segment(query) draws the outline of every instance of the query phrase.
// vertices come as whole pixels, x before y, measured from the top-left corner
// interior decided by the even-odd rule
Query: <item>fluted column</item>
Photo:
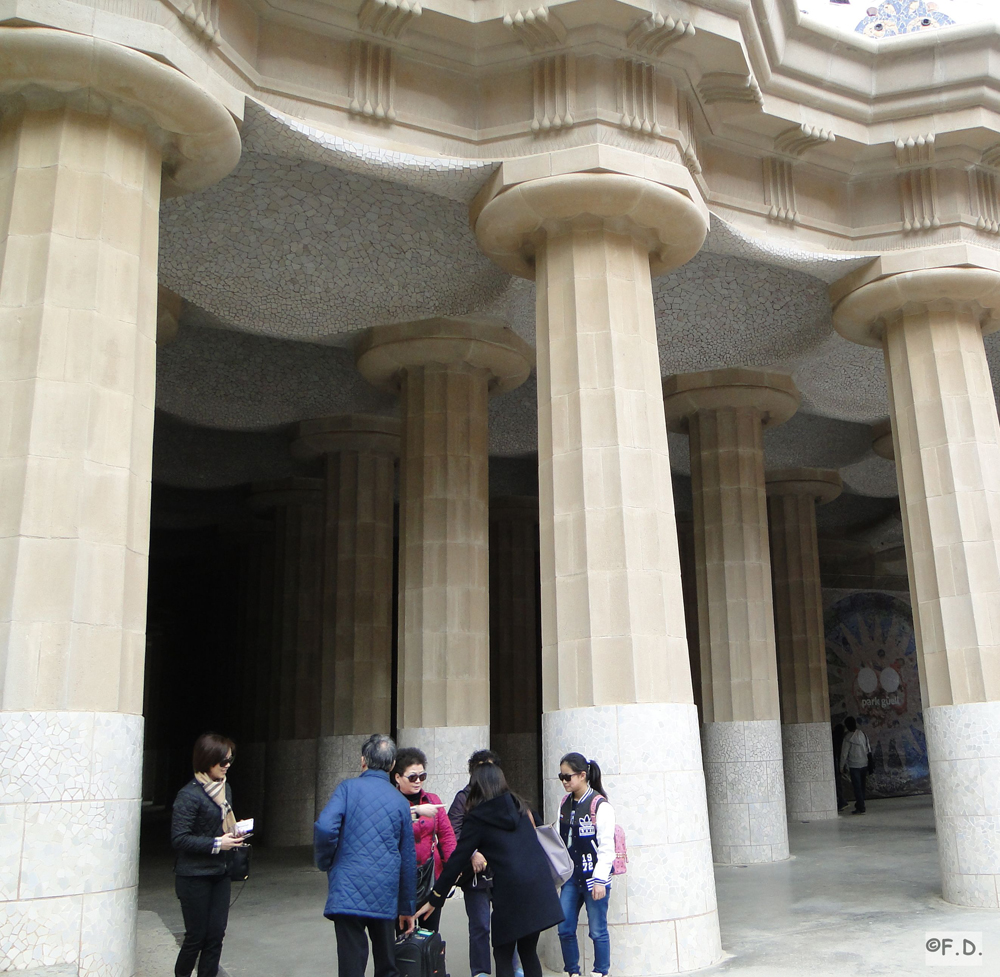
[[[490,637],[491,745],[501,756],[506,777],[513,790],[539,807],[540,657],[538,499],[529,497],[490,498],[489,579]]]
[[[962,905],[1000,908],[1000,795],[996,788],[1000,771],[1000,425],[982,335],[1000,327],[1000,272],[976,267],[927,268],[927,257],[896,255],[893,266],[918,268],[879,278],[880,262],[834,288],[836,329],[849,340],[883,348],[889,392],[893,438],[913,607],[926,734],[945,900]]]
[[[786,808],[789,820],[820,820],[837,818],[836,771],[834,763],[815,506],[833,501],[843,490],[838,472],[813,469],[785,469],[766,473],[774,594],[775,624]]]
[[[342,779],[356,775],[362,743],[373,732],[391,729],[393,546],[393,517],[396,457],[399,453],[400,423],[392,418],[358,415],[345,415],[301,422],[292,452],[300,457],[323,457],[325,464],[325,507],[322,656],[319,675],[320,707],[315,805],[317,817]]]
[[[763,428],[785,422],[798,407],[799,395],[789,377],[741,369],[729,369],[670,377],[663,383],[667,421],[674,430],[688,432],[690,442],[703,702],[703,742],[714,860],[726,864],[777,861],[788,857],[788,852],[763,455]]]
[[[323,481],[315,478],[289,478],[281,481],[255,484],[252,505],[259,510],[274,509],[275,533],[275,564],[270,675],[268,693],[268,738],[265,766],[265,791],[261,841],[273,847],[311,844],[315,811],[316,755],[319,721],[323,610],[322,589],[324,521]]]
[[[467,782],[467,755],[489,744],[488,504],[488,398],[518,386],[528,376],[532,358],[530,347],[496,320],[469,318],[428,320],[372,329],[357,351],[357,367],[370,382],[399,393],[403,418],[400,473],[398,728],[399,744],[417,746],[426,752],[436,792],[451,797]]]
[[[130,49],[79,34],[20,26],[0,28],[0,262],[0,714],[0,965],[15,970],[61,964],[80,975],[133,974],[143,731],[142,706],[155,360],[158,216],[162,188],[176,193],[213,183],[234,167],[239,155],[239,133],[223,106],[177,70]]]
[[[610,924],[616,972],[631,975],[661,974],[707,967],[720,958],[721,950],[698,729],[689,670],[667,441],[662,406],[651,276],[684,263],[698,251],[706,231],[707,215],[681,168],[659,167],[661,182],[623,173],[573,173],[521,182],[504,166],[473,205],[473,222],[481,247],[508,271],[536,279],[539,442],[540,548],[543,649],[543,754],[547,818],[553,819],[562,790],[555,776],[562,753],[576,749],[599,761],[629,840],[629,874],[613,883]],[[603,165],[635,162],[633,173],[646,173],[645,162],[623,153]],[[557,947],[550,947],[549,966],[560,967]],[[601,149],[590,146],[595,164],[602,166]],[[583,941],[586,970],[591,962],[588,941]],[[683,190],[665,184],[675,177]],[[683,877],[684,885],[663,884]]]

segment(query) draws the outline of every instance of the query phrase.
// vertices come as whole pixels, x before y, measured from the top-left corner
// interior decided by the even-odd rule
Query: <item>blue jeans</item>
[[[580,957],[576,931],[581,907],[586,904],[590,938],[594,945],[594,972],[604,974],[610,973],[610,940],[607,925],[608,901],[610,897],[610,887],[604,899],[596,901],[586,888],[586,883],[571,879],[563,885],[560,897],[561,906],[565,919],[558,927],[558,933],[561,944],[564,968],[567,973],[576,974],[580,973]]]

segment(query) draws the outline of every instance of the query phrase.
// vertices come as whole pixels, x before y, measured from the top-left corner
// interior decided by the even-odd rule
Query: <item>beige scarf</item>
[[[237,822],[231,807],[226,798],[226,778],[217,781],[212,779],[207,773],[197,772],[194,777],[202,786],[206,794],[220,807],[222,813],[223,833],[229,833],[233,831]]]

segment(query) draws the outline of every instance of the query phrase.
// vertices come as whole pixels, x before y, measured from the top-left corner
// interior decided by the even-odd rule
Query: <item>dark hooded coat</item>
[[[520,812],[512,796],[506,793],[479,805],[465,815],[457,847],[446,863],[436,883],[430,901],[435,906],[441,906],[463,869],[467,867],[474,851],[479,851],[487,861],[493,873],[493,889],[492,942],[494,946],[506,944],[533,933],[550,928],[564,919],[547,858],[538,841],[534,827],[528,815]]]

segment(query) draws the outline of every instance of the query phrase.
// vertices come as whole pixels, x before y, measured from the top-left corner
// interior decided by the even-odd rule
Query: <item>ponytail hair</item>
[[[582,773],[586,776],[588,784],[595,792],[608,799],[608,795],[603,787],[600,767],[596,761],[587,759],[582,753],[572,752],[563,756],[560,761],[560,765],[565,764],[576,773]]]

